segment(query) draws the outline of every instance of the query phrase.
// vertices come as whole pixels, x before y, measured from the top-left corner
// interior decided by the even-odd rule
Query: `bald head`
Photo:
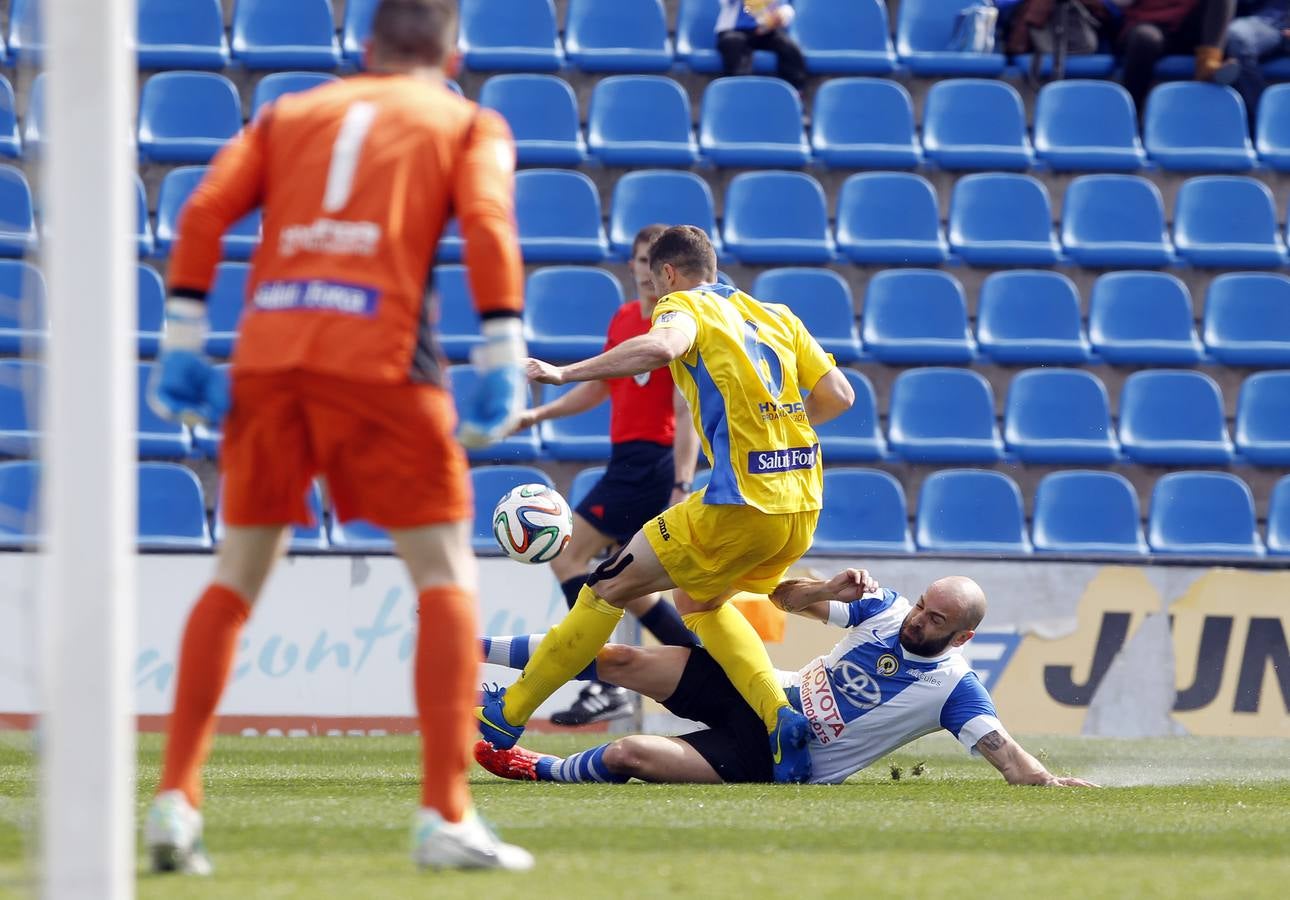
[[[983,590],[974,580],[964,576],[947,576],[936,581],[925,590],[923,598],[929,609],[934,608],[944,613],[956,626],[955,631],[972,631],[978,627],[986,612],[986,600]]]

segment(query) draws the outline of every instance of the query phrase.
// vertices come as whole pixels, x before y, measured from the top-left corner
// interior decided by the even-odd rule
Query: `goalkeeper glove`
[[[190,426],[201,424],[217,427],[230,407],[230,395],[227,375],[213,366],[202,352],[208,328],[205,305],[202,301],[172,296],[166,303],[164,328],[158,361],[151,374],[147,394],[149,406],[158,416],[171,421],[179,421]]]
[[[478,374],[474,390],[460,411],[461,423],[458,434],[459,439],[466,448],[480,448],[501,440],[513,430],[527,406],[527,382],[523,368],[527,352],[521,332],[521,321],[517,315],[484,320],[481,327],[485,342],[472,350],[471,358]]]

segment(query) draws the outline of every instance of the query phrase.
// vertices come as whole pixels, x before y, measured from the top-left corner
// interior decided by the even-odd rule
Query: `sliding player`
[[[796,673],[779,672],[796,705],[810,720],[812,732],[813,783],[837,783],[920,736],[943,729],[993,764],[1011,785],[1091,786],[1081,779],[1054,776],[1010,736],[999,721],[987,691],[965,661],[960,648],[971,639],[986,610],[985,597],[977,583],[965,577],[941,578],[926,589],[916,603],[876,585],[863,570],[849,569],[829,581],[798,579],[784,582],[772,594],[772,600],[783,609],[848,629],[831,653],[814,659]],[[520,749],[495,750],[483,741],[476,744],[476,758],[490,773],[517,780],[625,782],[632,777],[655,782],[770,782],[772,758],[761,736],[760,719],[739,697],[722,671],[702,649],[610,646],[601,651],[594,666],[599,677],[650,696],[680,717],[703,722],[709,728],[676,738],[636,734],[564,759]],[[522,661],[531,636],[483,640],[489,662]]]
[[[668,369],[662,368],[630,377],[584,382],[547,404],[529,410],[520,419],[520,429],[545,421],[579,414],[609,399],[611,406],[610,435],[612,450],[606,471],[575,509],[572,539],[551,565],[571,609],[588,578],[592,560],[626,543],[644,524],[690,493],[698,448],[697,435]],[[630,266],[640,299],[621,306],[609,326],[605,351],[648,331],[658,298],[649,267],[649,245],[667,226],[651,225],[642,228],[634,238]],[[553,714],[550,721],[563,726],[578,726],[630,716],[634,708],[628,690],[594,680],[584,688],[569,709]],[[698,644],[673,606],[656,593],[630,601],[625,607],[663,645],[694,646]]]
[[[650,332],[583,362],[559,368],[530,359],[527,370],[533,380],[555,384],[630,376],[668,365],[688,403],[713,469],[709,486],[661,514],[592,574],[568,616],[548,633],[515,685],[486,694],[485,706],[476,710],[482,737],[500,750],[513,746],[538,704],[593,660],[621,618],[627,601],[669,587],[683,618],[769,732],[776,780],[803,781],[810,777],[807,720],[789,704],[760,638],[745,618],[725,602],[739,591],[766,595],[811,544],[822,500],[822,466],[813,425],[832,419],[850,407],[855,397],[845,377],[786,306],[764,305],[736,289],[716,284],[716,256],[705,232],[692,226],[673,226],[652,243],[648,260],[660,299]]]
[[[226,228],[256,207],[263,207],[264,241],[255,257],[232,367],[231,404],[221,452],[223,511],[227,526],[212,582],[194,606],[185,628],[159,791],[147,815],[144,837],[155,869],[206,873],[211,869],[202,846],[201,767],[209,751],[217,708],[246,621],[276,560],[290,523],[310,520],[305,497],[315,475],[324,475],[339,519],[363,518],[387,528],[419,594],[415,684],[423,754],[421,808],[414,823],[415,861],[429,867],[526,869],[533,864],[527,851],[501,843],[472,811],[466,776],[478,664],[474,558],[469,545],[471,508],[466,457],[452,434],[456,419],[431,331],[425,289],[443,226],[455,213],[466,240],[471,282],[485,336],[480,387],[462,414],[461,440],[478,446],[506,435],[524,408],[521,262],[513,214],[514,143],[502,118],[454,95],[443,82],[456,65],[457,9],[452,0],[382,0],[375,9],[365,75],[278,100],[223,150],[184,210],[171,266],[166,330],[151,403],[169,418],[218,420],[228,388],[201,354],[207,323],[205,302]]]

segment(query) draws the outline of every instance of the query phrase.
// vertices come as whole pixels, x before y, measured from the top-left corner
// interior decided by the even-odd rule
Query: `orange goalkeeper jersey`
[[[439,381],[440,365],[432,340],[434,313],[427,299],[427,287],[439,238],[449,218],[457,215],[465,239],[471,291],[479,312],[521,311],[523,273],[514,218],[514,142],[503,119],[435,83],[405,75],[363,75],[276,100],[219,153],[182,212],[169,273],[171,292],[204,295],[212,282],[224,230],[253,209],[263,207],[263,241],[255,254],[232,365],[242,371],[310,370],[370,382]]]

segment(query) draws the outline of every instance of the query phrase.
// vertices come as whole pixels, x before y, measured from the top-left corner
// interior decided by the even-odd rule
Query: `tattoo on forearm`
[[[997,730],[989,733],[981,738],[978,743],[982,749],[993,751],[999,751],[1005,744],[1005,737]]]

